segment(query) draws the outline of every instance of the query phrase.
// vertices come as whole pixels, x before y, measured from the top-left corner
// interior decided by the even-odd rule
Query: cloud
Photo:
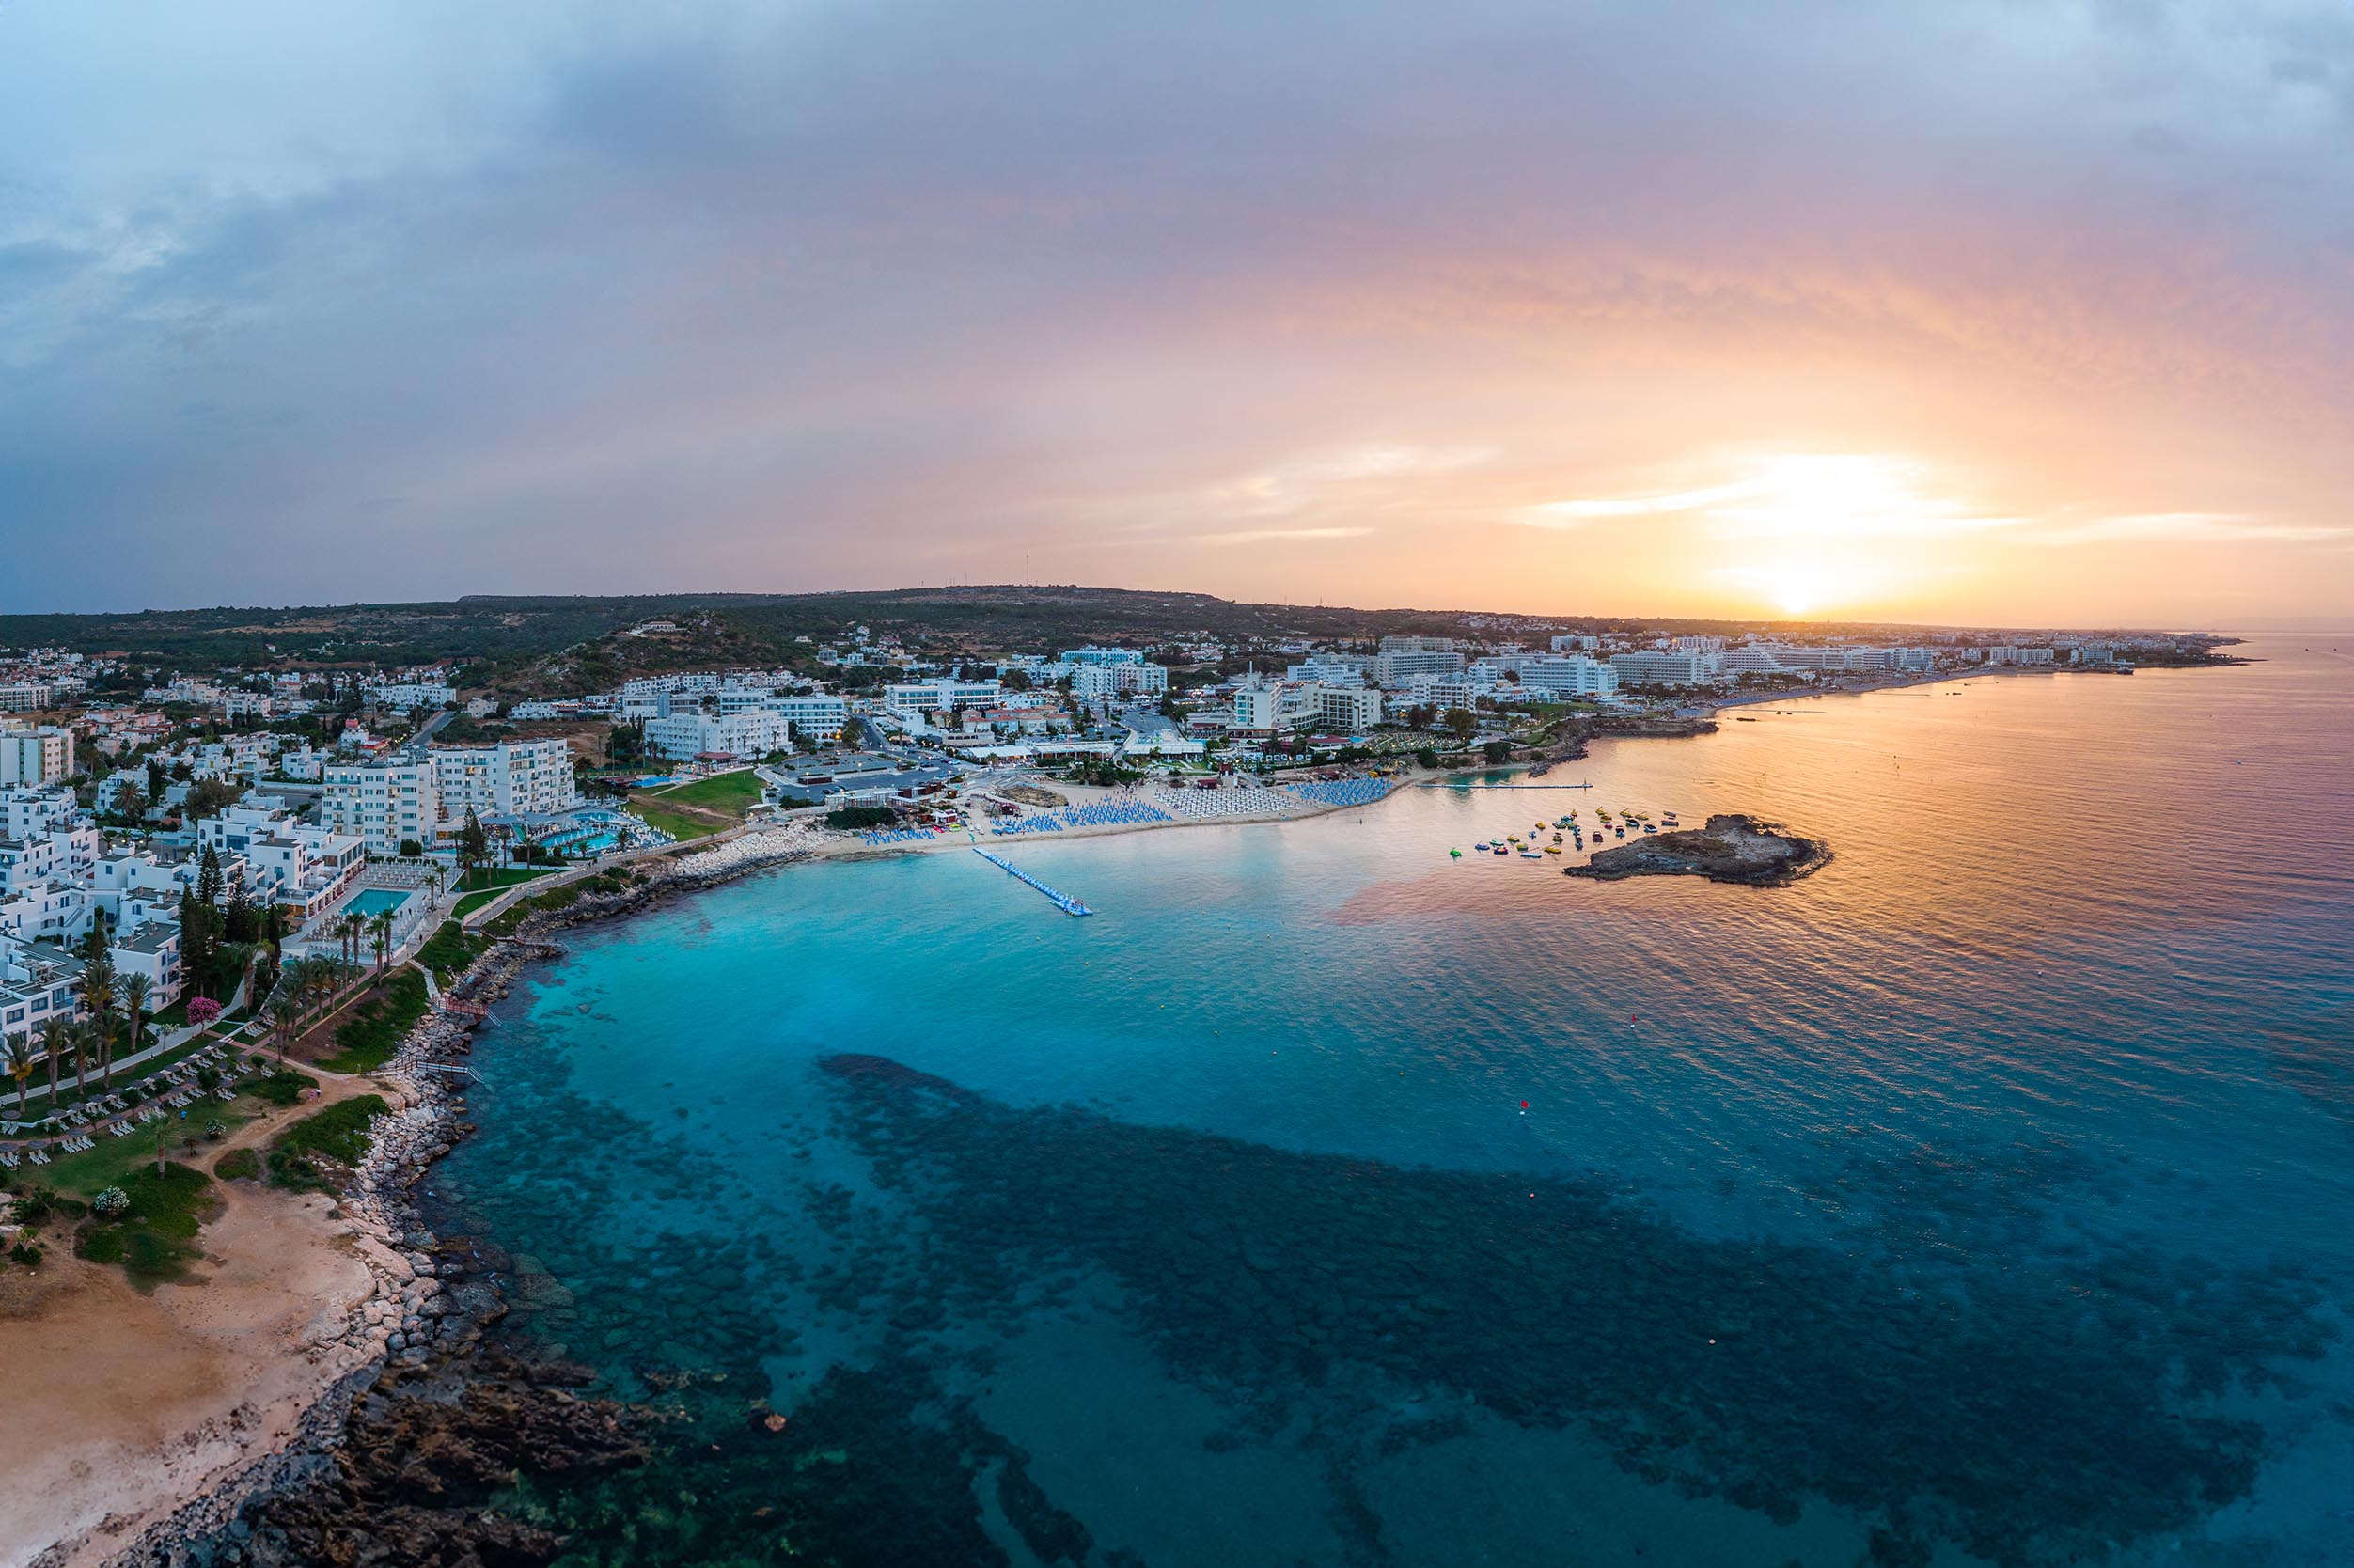
[[[2346,527],[2283,523],[2227,513],[2174,512],[2109,516],[2039,531],[2027,541],[2046,545],[2076,545],[2126,541],[2203,542],[2307,541],[2338,539],[2354,531]]]
[[[1299,541],[1332,540],[1367,537],[1374,532],[1373,528],[1361,526],[1329,526],[1289,529],[1277,528],[1219,531],[1186,536],[1192,542],[1223,545]]]
[[[2327,528],[2354,483],[2354,179],[2343,144],[2354,39],[2328,6],[2191,7],[2144,29],[2106,24],[2099,8],[1662,5],[1564,10],[1501,0],[1184,8],[702,5],[487,8],[443,0],[224,0],[126,33],[90,7],[0,7],[0,55],[19,69],[0,105],[0,609],[706,585],[805,588],[989,572],[1010,554],[1248,595],[1298,588],[1238,544],[1348,538],[1331,585],[1381,603],[1548,594],[1562,606],[1697,604],[1702,573],[1597,551],[1574,577],[1497,572],[1525,527],[1643,530],[1697,553],[2049,538],[2084,546],[2034,588],[2126,612],[2159,590],[2111,568],[2150,533],[2088,531],[2087,518],[2243,513],[2273,530]],[[2275,589],[2321,604],[2354,585],[2320,572]],[[1986,612],[2020,584],[1977,572]]]
[[[2023,518],[1982,512],[1945,489],[1945,480],[1925,464],[1883,455],[1849,453],[1779,453],[1733,460],[1724,465],[1741,470],[1738,478],[1697,488],[1550,502],[1516,510],[1511,520],[1543,528],[1572,528],[1599,521],[1690,516],[1703,525],[1707,536],[1720,540],[1932,538],[2017,526]]]

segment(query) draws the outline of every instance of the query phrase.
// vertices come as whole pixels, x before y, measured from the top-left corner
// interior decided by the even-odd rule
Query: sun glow
[[[1875,584],[1869,575],[1849,564],[1833,561],[1813,553],[1777,556],[1724,568],[1717,574],[1747,598],[1775,608],[1789,618],[1797,619],[1871,600]]]
[[[1964,478],[1913,459],[1884,454],[1770,451],[1722,454],[1673,477],[1685,482],[1656,491],[1561,501],[1531,509],[1519,521],[1552,529],[1616,528],[1641,531],[1646,544],[1717,561],[1708,573],[1734,590],[1741,600],[1794,618],[1872,607],[1892,591],[1951,570],[1975,541],[2026,520],[1984,510],[1967,500]]]

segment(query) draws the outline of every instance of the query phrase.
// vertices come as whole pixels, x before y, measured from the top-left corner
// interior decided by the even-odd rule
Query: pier
[[[1080,917],[1093,913],[1089,907],[1075,900],[1060,893],[1007,861],[975,844],[972,852],[1040,892],[1069,915]]]

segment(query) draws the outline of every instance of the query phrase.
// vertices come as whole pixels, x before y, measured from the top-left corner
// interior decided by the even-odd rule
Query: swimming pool
[[[368,888],[360,891],[344,907],[344,912],[367,917],[400,909],[413,895],[413,890]]]

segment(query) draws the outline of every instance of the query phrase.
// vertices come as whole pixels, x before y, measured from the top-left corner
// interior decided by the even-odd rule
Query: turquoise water
[[[2354,881],[2353,639],[2252,643],[2269,662],[2235,670],[1992,679],[1766,708],[1702,741],[1610,743],[1559,774],[1593,792],[1420,790],[1313,822],[1020,844],[1012,859],[1100,913],[1075,920],[966,853],[790,869],[592,933],[517,992],[477,1051],[479,1134],[439,1178],[447,1217],[514,1254],[519,1331],[694,1418],[664,1465],[592,1496],[535,1483],[509,1501],[578,1528],[584,1560],[786,1560],[786,1544],[846,1562],[1311,1563],[2336,1562],[2354,1559]],[[1758,812],[1832,841],[1835,864],[1790,890],[1563,879],[1555,864],[1445,854],[1571,808]]]
[[[369,888],[359,891],[344,906],[346,912],[367,917],[400,908],[414,894],[404,890]]]

